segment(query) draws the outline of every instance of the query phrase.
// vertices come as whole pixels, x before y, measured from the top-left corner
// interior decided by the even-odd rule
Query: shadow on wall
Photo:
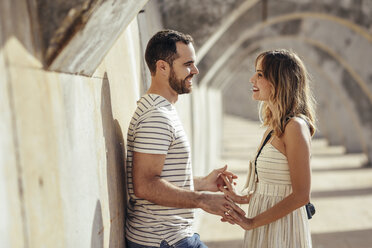
[[[97,200],[92,229],[91,244],[91,248],[103,248],[104,244],[103,225],[102,217],[102,213],[101,204],[99,200]]]
[[[105,140],[106,153],[107,171],[108,205],[109,203],[110,219],[110,226],[109,247],[124,247],[125,242],[124,237],[124,228],[125,210],[126,196],[127,196],[125,184],[125,149],[123,135],[119,122],[113,118],[110,87],[106,72],[102,81],[101,98],[101,111],[103,132]]]
[[[13,38],[19,42],[28,52],[30,54],[34,56],[41,61],[42,48],[40,42],[36,42],[36,36],[31,38],[30,33],[35,33],[35,30],[31,29],[33,28],[30,24],[29,10],[28,8],[27,1],[5,1],[1,0],[0,3],[0,28],[1,32],[0,39],[0,49],[2,49],[8,41],[9,39]]]

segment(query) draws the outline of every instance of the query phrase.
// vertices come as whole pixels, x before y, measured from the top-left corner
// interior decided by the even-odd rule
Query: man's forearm
[[[202,193],[180,188],[180,187],[174,185],[163,179],[157,177],[151,180],[147,180],[146,184],[141,183],[140,189],[135,190],[137,197],[145,199],[158,205],[181,208],[199,208],[203,197]]]
[[[226,200],[224,194],[220,193],[192,191],[178,187],[161,178],[158,177],[151,180],[146,180],[146,185],[143,184],[143,180],[139,191],[135,188],[135,192],[136,196],[140,198],[145,199],[158,205],[169,207],[182,208],[200,208],[209,213],[217,215],[224,216],[224,212],[228,210],[225,206],[233,204],[233,203]]]

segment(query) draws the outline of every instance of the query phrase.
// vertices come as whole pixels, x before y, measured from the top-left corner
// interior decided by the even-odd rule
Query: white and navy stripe
[[[286,156],[280,152],[270,143],[264,146],[260,155],[257,159],[257,169],[259,181],[265,183],[270,183],[281,184],[286,185],[291,184],[288,163]],[[273,170],[272,166],[275,166],[275,170]]]
[[[193,235],[192,226],[195,212],[191,209],[174,208],[157,205],[146,200],[137,198],[134,194],[132,179],[132,163],[133,151],[137,152],[153,154],[167,154],[161,176],[162,178],[182,188],[194,190],[191,162],[190,146],[174,106],[161,96],[153,94],[149,94],[142,97],[137,103],[137,108],[133,116],[128,130],[127,143],[127,183],[129,198],[127,210],[126,237],[131,241],[144,246],[159,246],[162,240],[166,240],[171,245],[182,239]]]

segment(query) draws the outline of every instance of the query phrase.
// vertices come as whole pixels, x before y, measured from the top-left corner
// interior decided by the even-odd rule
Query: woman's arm
[[[282,139],[285,146],[286,156],[288,161],[291,181],[292,183],[292,193],[277,204],[271,208],[251,219],[246,218],[238,214],[233,210],[227,219],[240,225],[247,230],[268,224],[287,215],[293,211],[309,202],[310,189],[311,185],[310,156],[310,144],[311,136],[307,124],[301,118],[292,118],[286,127]]]

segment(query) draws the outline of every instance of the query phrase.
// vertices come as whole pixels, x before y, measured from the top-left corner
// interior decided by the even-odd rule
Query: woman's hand
[[[254,228],[254,219],[246,218],[245,216],[245,212],[239,207],[235,205],[233,205],[229,210],[225,212],[225,216],[220,220],[223,222],[228,222],[231,224],[237,224],[246,230],[250,230]]]
[[[224,193],[226,197],[239,204],[245,204],[249,203],[249,202],[251,195],[245,195],[247,196],[237,194],[235,191],[233,184],[234,184],[232,180],[230,177],[225,175],[226,174],[222,174],[219,176],[223,179],[224,183],[225,186],[219,186],[219,190]]]

